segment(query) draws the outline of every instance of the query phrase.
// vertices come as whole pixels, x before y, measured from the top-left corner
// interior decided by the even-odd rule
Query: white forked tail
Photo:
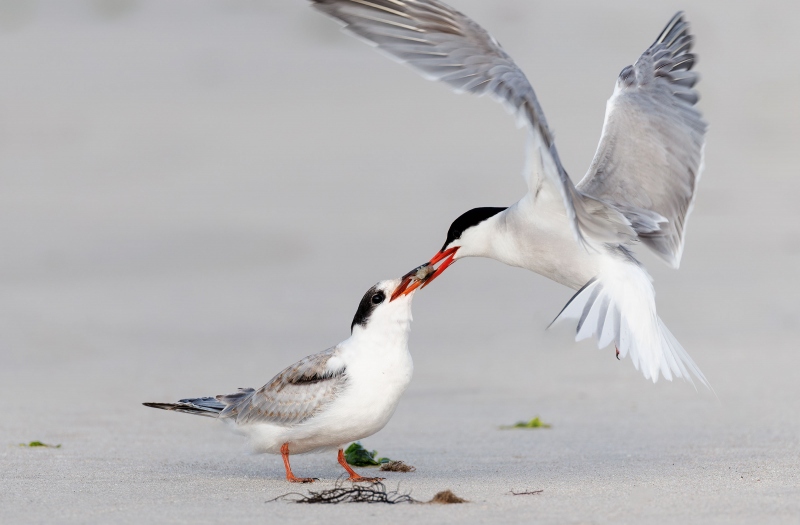
[[[692,383],[692,374],[706,386],[710,387],[704,375],[657,315],[655,303],[655,294],[649,274],[634,261],[610,260],[597,277],[590,281],[574,295],[555,320],[566,319],[578,319],[576,342],[594,336],[598,342],[598,347],[603,348],[614,342],[621,357],[630,356],[636,369],[641,370],[645,377],[656,382],[660,373],[669,381],[673,376],[683,378]]]

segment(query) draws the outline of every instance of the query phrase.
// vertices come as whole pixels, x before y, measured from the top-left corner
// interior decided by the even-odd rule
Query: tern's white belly
[[[401,396],[410,382],[413,371],[413,362],[404,344],[401,351],[394,352],[388,359],[385,353],[376,360],[358,349],[352,349],[353,357],[347,367],[347,383],[342,392],[316,415],[301,423],[293,426],[283,426],[266,423],[255,424],[239,429],[250,437],[253,447],[257,452],[278,453],[283,443],[289,443],[289,449],[292,454],[323,451],[338,448],[347,443],[370,436],[382,429],[392,417]],[[368,350],[376,353],[387,350],[372,348]]]

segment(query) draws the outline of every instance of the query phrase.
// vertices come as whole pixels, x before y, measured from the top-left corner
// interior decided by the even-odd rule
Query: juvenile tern
[[[692,382],[690,373],[707,385],[702,373],[657,315],[652,279],[628,248],[638,241],[652,249],[669,267],[678,268],[683,251],[685,227],[701,172],[706,125],[695,105],[699,97],[694,88],[699,76],[692,70],[696,57],[690,53],[694,41],[683,13],[676,14],[635,64],[623,68],[606,108],[605,122],[596,155],[581,183],[574,185],[560,161],[553,137],[530,82],[498,42],[474,21],[439,0],[311,0],[316,9],[342,22],[347,30],[430,79],[444,82],[456,91],[490,96],[504,104],[528,130],[528,157],[524,174],[529,191],[510,207],[475,208],[458,217],[449,228],[444,245],[428,264],[442,263],[423,285],[427,285],[455,261],[464,257],[487,257],[535,272],[578,291],[557,318],[578,318],[576,340],[594,336],[601,348],[614,342],[618,356],[630,356],[635,367],[650,379],[682,377]],[[409,292],[422,284],[407,279],[396,293]]]
[[[291,482],[313,482],[314,478],[296,478],[290,467],[289,455],[338,449],[338,460],[354,482],[378,481],[383,478],[366,478],[359,475],[347,464],[343,452],[344,444],[375,434],[387,424],[412,377],[413,363],[407,346],[411,320],[411,294],[390,298],[401,283],[401,279],[378,282],[363,296],[351,325],[351,336],[334,347],[307,357],[288,367],[259,389],[245,388],[234,394],[197,398],[183,399],[176,403],[144,403],[145,406],[220,419],[234,426],[236,430],[248,436],[255,452],[282,454],[287,480]]]

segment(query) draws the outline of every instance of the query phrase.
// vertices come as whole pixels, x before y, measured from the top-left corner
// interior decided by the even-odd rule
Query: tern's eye
[[[372,304],[376,304],[375,305],[379,304],[383,302],[385,298],[385,296],[383,292],[379,292],[375,294],[374,294],[371,299]]]

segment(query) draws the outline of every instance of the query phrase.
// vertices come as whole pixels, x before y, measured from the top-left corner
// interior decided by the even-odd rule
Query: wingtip
[[[174,404],[164,403],[149,402],[145,402],[141,404],[148,407],[166,410],[171,410],[175,406]]]
[[[659,35],[653,44],[663,43],[666,40],[668,36],[674,32],[676,27],[683,25],[682,31],[688,31],[688,23],[685,18],[685,11],[678,11],[669,21]]]

